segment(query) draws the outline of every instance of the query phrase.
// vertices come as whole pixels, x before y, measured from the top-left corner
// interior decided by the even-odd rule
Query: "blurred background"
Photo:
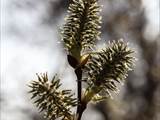
[[[66,60],[66,55],[61,44],[59,44],[60,36],[60,28],[64,23],[64,18],[67,13],[67,8],[71,0],[1,0],[1,77],[1,81],[0,102],[1,106],[0,113],[1,120],[44,120],[42,116],[38,112],[37,108],[33,105],[27,92],[29,90],[27,84],[32,80],[36,80],[36,73],[48,72],[50,78],[56,73],[59,73],[61,80],[62,78],[63,87],[71,89],[76,92],[76,77],[74,74],[73,70],[68,64]],[[109,99],[106,101],[96,104],[90,104],[84,114],[82,120],[160,120],[160,0],[99,0],[100,4],[103,5],[101,14],[103,18],[102,31],[101,38],[103,39],[98,44],[99,46],[109,40],[116,40],[123,38],[136,52],[135,56],[138,59],[135,64],[134,71],[130,72],[125,84],[120,89],[120,93],[116,95],[113,95],[113,99]]]

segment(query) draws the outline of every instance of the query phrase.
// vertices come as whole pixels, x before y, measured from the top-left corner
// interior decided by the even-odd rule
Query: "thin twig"
[[[86,103],[83,102],[81,96],[82,98],[82,80],[81,82],[82,76],[82,68],[80,67],[75,70],[75,71],[77,78],[77,89],[78,95],[77,93],[78,97],[77,95],[78,99],[78,103],[76,115],[76,120],[81,120],[81,118],[82,114],[86,108]]]

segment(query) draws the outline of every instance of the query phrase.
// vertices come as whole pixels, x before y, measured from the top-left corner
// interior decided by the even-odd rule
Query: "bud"
[[[83,56],[82,54],[80,61],[79,66],[83,66],[87,63],[90,56],[90,54],[84,54]]]

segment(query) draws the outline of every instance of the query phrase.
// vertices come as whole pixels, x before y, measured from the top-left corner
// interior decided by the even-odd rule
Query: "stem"
[[[78,103],[76,115],[76,120],[81,120],[82,115],[84,111],[86,108],[87,103],[82,101],[82,70],[81,66],[79,66],[75,69],[75,73],[77,77],[77,89],[78,95],[77,93]],[[87,15],[87,11],[89,8],[89,3],[87,4],[85,4],[85,8],[84,9],[83,14],[80,19],[81,22],[80,27],[80,28],[77,33],[78,33],[77,36],[77,38],[76,38],[78,42],[78,44],[80,47],[81,48],[82,46],[80,42],[81,40],[82,42],[82,34],[84,27],[84,26],[86,22]]]
[[[82,75],[82,71],[81,67],[80,67],[75,70],[75,71],[77,78],[77,89],[78,95],[77,93],[78,103],[76,115],[76,120],[81,120],[82,115],[84,111],[86,108],[86,103],[82,101],[82,81],[81,83]]]
[[[86,108],[87,104],[82,102],[81,103],[79,107],[80,108],[76,116],[76,120],[81,120],[82,115],[83,113]],[[78,110],[78,109],[77,108],[77,110]]]

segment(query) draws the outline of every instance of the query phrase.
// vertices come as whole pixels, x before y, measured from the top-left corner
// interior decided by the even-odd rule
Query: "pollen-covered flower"
[[[108,44],[108,46],[96,54],[92,55],[92,57],[89,61],[86,66],[86,69],[88,76],[87,82],[89,86],[87,90],[89,98],[86,99],[90,100],[95,95],[102,92],[106,93],[106,95],[110,95],[110,91],[117,91],[118,89],[115,83],[117,82],[121,83],[126,77],[129,70],[130,71],[131,70],[133,65],[134,59],[133,54],[132,56],[133,51],[130,49],[129,48],[126,43],[121,40],[117,41],[113,41],[113,42]]]
[[[31,100],[32,99],[36,100],[34,102],[38,108],[39,108],[40,112],[45,112],[45,117],[49,118],[47,119],[50,120],[55,120],[55,119],[60,117],[64,119],[62,120],[71,120],[73,116],[72,115],[71,108],[77,105],[77,101],[74,97],[73,99],[73,94],[71,94],[71,90],[61,90],[60,87],[61,86],[60,79],[59,79],[56,74],[50,82],[48,79],[48,77],[46,73],[45,74],[39,75],[37,73],[38,80],[32,82],[29,86],[32,89],[28,92],[32,94]]]
[[[68,10],[68,14],[65,20],[66,20],[66,24],[63,26],[62,31],[62,40],[64,44],[64,46],[67,50],[69,53],[69,54],[78,59],[79,59],[81,54],[81,50],[87,49],[91,49],[95,44],[96,40],[100,39],[99,38],[100,32],[101,17],[99,14],[100,10],[100,6],[98,5],[97,0],[73,0],[73,1],[69,6]]]

